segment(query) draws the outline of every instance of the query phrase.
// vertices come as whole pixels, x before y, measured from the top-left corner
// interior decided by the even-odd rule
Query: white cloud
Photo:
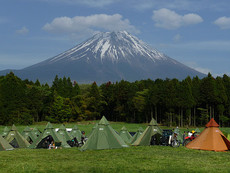
[[[29,32],[29,28],[28,30],[24,25],[24,27],[20,28],[22,29],[16,30],[16,33],[20,34],[24,35],[22,34],[27,34]]]
[[[72,18],[68,17],[60,17],[56,18],[50,23],[45,24],[43,27],[44,30],[53,33],[60,33],[73,35],[73,36],[77,34],[77,35],[81,34],[82,35],[87,34],[85,35],[92,34],[99,31],[97,30],[115,31],[120,30],[124,30],[128,31],[132,33],[139,33],[139,31],[132,25],[130,23],[128,19],[123,19],[123,17],[119,14],[110,15],[104,14],[94,14],[96,15],[86,16],[76,16]]]
[[[205,74],[212,73],[212,71],[211,70],[207,68],[199,67],[196,62],[185,62],[186,65],[200,72]]]
[[[153,15],[152,18],[155,23],[155,26],[158,27],[168,29],[176,29],[182,26],[191,25],[197,24],[203,22],[203,20],[199,15],[192,13],[191,13],[184,15],[180,15],[178,14],[174,11],[164,8],[161,9],[153,11]]]
[[[224,17],[226,16],[222,17],[221,17],[214,21],[214,25],[215,24],[221,28],[222,29],[230,29],[230,17]]]

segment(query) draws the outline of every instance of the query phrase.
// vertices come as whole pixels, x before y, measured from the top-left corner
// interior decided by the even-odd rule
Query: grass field
[[[136,147],[132,146],[128,148],[108,150],[86,151],[82,152],[78,150],[78,148],[52,150],[42,149],[16,149],[12,151],[0,151],[0,172],[47,172],[51,173],[62,172],[68,173],[69,172],[138,172],[212,172],[230,172],[230,152],[215,152],[209,151],[191,150],[181,146],[179,148],[175,148],[163,146],[158,146]],[[146,128],[147,124],[138,124],[116,123],[111,122],[111,126],[118,131],[125,125],[129,131],[135,131],[140,127]],[[82,122],[81,124],[77,124],[80,129],[86,131],[86,135],[90,132],[96,121],[92,121],[90,122]],[[35,127],[35,126],[41,130],[45,127],[46,123],[42,123],[31,126],[31,127]],[[21,131],[26,127],[24,126],[17,126],[18,130]],[[74,123],[72,124],[66,124],[66,127],[73,127]],[[55,128],[60,126],[60,124],[53,124]],[[0,131],[2,131],[4,127],[0,126]]]
[[[52,150],[40,149],[19,149],[12,151],[4,151],[0,152],[0,172],[47,172],[51,173],[62,172],[68,173],[69,172],[136,172],[222,172],[220,173],[230,172],[230,152],[215,152],[194,150],[190,150],[184,147],[175,148],[160,146],[153,146],[149,147],[132,147],[120,149],[107,150],[89,151],[80,152],[77,148]]]

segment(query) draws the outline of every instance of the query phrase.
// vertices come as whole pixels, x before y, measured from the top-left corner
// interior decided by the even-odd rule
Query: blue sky
[[[9,69],[20,69],[45,60],[65,51],[90,37],[96,33],[102,31],[125,30],[136,36],[153,47],[174,59],[200,71],[206,73],[211,72],[214,76],[226,74],[230,75],[230,0],[8,0],[1,2],[0,11],[0,70]]]

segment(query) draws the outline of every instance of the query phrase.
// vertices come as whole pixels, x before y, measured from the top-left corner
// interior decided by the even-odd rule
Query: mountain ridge
[[[122,79],[132,81],[145,79],[168,78],[175,78],[182,79],[187,77],[188,75],[192,77],[195,76],[204,77],[205,75],[190,68],[160,52],[152,48],[142,41],[125,31],[119,31],[115,32],[106,32],[97,34],[87,40],[68,50],[58,55],[41,62],[25,68],[21,70],[13,70],[19,77],[26,78],[33,80],[39,79],[42,82],[46,82],[50,83],[54,78],[57,75],[61,77],[65,76],[77,81],[79,83],[90,83],[95,81],[99,83],[110,81],[114,82]]]

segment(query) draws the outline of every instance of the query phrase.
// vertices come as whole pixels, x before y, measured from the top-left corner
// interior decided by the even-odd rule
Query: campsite
[[[154,146],[131,146],[118,149],[90,150],[81,151],[78,147],[53,149],[28,149],[26,148],[0,152],[1,157],[0,158],[1,172],[184,172],[183,169],[187,172],[230,172],[230,164],[229,160],[230,156],[230,152],[219,152],[198,150],[194,150],[181,146],[176,148],[167,146],[152,145]],[[140,127],[145,130],[150,125],[146,123],[140,124],[117,122],[109,122],[110,125],[117,133],[125,129],[131,132],[137,131]],[[98,122],[100,127],[99,121],[85,121],[87,122],[65,124],[65,127],[72,128],[74,127],[86,132],[86,137],[89,133]],[[41,131],[47,126],[47,122],[40,122],[39,124],[31,126],[31,129],[35,127]],[[18,131],[22,132],[27,126],[17,126]],[[52,124],[54,128],[58,128],[62,126],[62,124]],[[0,131],[4,130],[4,126],[0,126]],[[163,129],[169,129],[169,127],[159,127]],[[180,131],[187,130],[186,128],[181,128]],[[228,131],[228,128],[224,128],[223,131]],[[103,120],[103,124],[107,124],[107,122]],[[189,128],[190,132],[193,128]],[[199,129],[203,131],[203,127]]]

